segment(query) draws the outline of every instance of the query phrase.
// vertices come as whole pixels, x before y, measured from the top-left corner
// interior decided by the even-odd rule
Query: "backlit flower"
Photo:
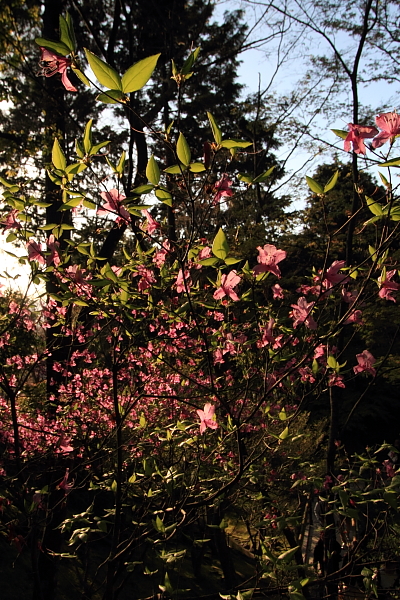
[[[364,139],[371,138],[378,134],[378,130],[372,126],[362,126],[354,124],[348,123],[349,132],[344,142],[344,150],[349,152],[351,149],[350,141],[352,143],[353,151],[357,154],[366,154],[366,148],[364,143]]]
[[[67,58],[58,55],[42,47],[41,48],[41,70],[39,74],[47,77],[51,77],[57,73],[61,73],[61,81],[67,91],[77,92],[77,89],[72,84],[68,78],[66,70],[71,64],[71,60]]]
[[[207,402],[204,406],[204,410],[198,409],[197,413],[200,419],[200,434],[204,433],[207,427],[213,429],[219,428],[215,418],[215,406]]]
[[[395,112],[389,112],[387,113],[383,113],[379,115],[375,118],[376,123],[381,130],[377,136],[374,139],[372,143],[373,148],[378,148],[388,141],[389,139],[393,138],[400,133],[400,116]]]
[[[266,244],[263,248],[258,246],[259,256],[256,258],[259,264],[254,267],[253,271],[254,275],[267,272],[271,272],[280,278],[281,274],[280,270],[277,264],[286,258],[286,251],[282,250],[278,250],[275,246],[270,244]]]

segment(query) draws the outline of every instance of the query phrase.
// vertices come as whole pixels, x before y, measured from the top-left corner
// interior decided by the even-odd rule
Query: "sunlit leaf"
[[[117,71],[101,59],[94,54],[89,50],[85,48],[84,51],[89,64],[98,81],[103,85],[111,90],[122,90],[122,85],[121,78]]]
[[[122,77],[122,89],[124,93],[130,93],[141,89],[148,81],[152,75],[160,55],[160,53],[141,60],[133,65],[126,71]]]

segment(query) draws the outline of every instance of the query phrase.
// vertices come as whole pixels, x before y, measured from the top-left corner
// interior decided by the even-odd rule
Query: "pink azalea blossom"
[[[378,282],[380,285],[379,297],[383,299],[390,300],[396,303],[396,299],[392,295],[394,291],[400,290],[400,284],[395,282],[391,281],[392,277],[396,274],[396,270],[392,270],[386,273],[386,277],[384,281],[382,281],[382,275],[378,278]]]
[[[395,112],[390,112],[386,113],[379,114],[375,119],[376,123],[381,130],[377,136],[373,139],[372,146],[374,148],[378,148],[388,141],[390,139],[400,134],[400,116]]]
[[[347,324],[358,324],[362,325],[363,324],[362,317],[362,311],[360,310],[354,310],[344,322],[345,326]]]
[[[146,218],[147,220],[147,232],[150,236],[151,235],[159,228],[160,228],[160,224],[156,221],[146,209],[144,209],[141,211]]]
[[[203,248],[202,249],[199,253],[197,258],[199,259],[197,260],[203,260],[208,258],[212,256],[212,252],[210,247],[207,246]]]
[[[186,290],[189,291],[192,284],[192,282],[190,278],[190,272],[187,270],[183,273],[182,269],[180,269],[175,283],[176,287],[177,293],[182,293],[186,291]]]
[[[123,223],[121,222],[130,223],[130,213],[126,210],[122,204],[123,200],[125,200],[125,196],[119,193],[117,189],[113,188],[108,192],[101,192],[101,196],[106,202],[102,207],[97,210],[97,215],[108,215],[110,212],[114,214],[118,215],[117,223]]]
[[[60,246],[60,243],[56,241],[54,236],[55,235],[51,234],[48,239],[47,242],[47,246],[51,253],[46,259],[47,266],[51,265],[53,263],[55,267],[58,267],[61,261],[59,255],[58,250]]]
[[[225,296],[229,296],[233,301],[239,301],[239,298],[232,288],[236,287],[240,283],[241,279],[237,274],[236,270],[232,270],[228,275],[222,275],[221,280],[221,286],[215,291],[213,296],[215,300],[219,300],[225,297]]]
[[[231,188],[232,184],[232,180],[230,180],[228,176],[225,172],[219,181],[214,184],[214,189],[217,191],[213,199],[212,205],[215,206],[220,202],[221,198],[225,197],[229,197],[233,196],[233,192]]]
[[[58,485],[59,489],[65,490],[64,491],[65,495],[69,494],[73,487],[74,486],[74,482],[68,482],[69,476],[69,468],[67,468],[64,477],[60,483]]]
[[[278,284],[276,284],[271,287],[273,294],[273,299],[284,299],[284,295],[282,287]]]
[[[331,387],[335,387],[346,388],[345,384],[343,380],[343,376],[336,373],[333,373],[329,376],[328,381],[328,386]]]
[[[21,223],[15,219],[18,214],[20,210],[14,209],[7,214],[5,219],[6,220],[1,223],[4,225],[3,234],[6,230],[11,229],[21,229]]]
[[[44,265],[47,263],[43,254],[42,245],[33,240],[27,242],[27,246],[28,254],[29,261],[36,261],[40,264]]]
[[[215,419],[215,406],[209,403],[206,403],[203,410],[199,409],[196,411],[200,419],[200,434],[204,433],[207,427],[213,429],[217,429],[218,425]]]
[[[291,311],[290,316],[294,319],[293,326],[295,328],[300,324],[304,323],[308,328],[314,330],[317,328],[317,324],[313,318],[311,314],[312,309],[315,303],[313,302],[307,303],[306,298],[301,296],[298,300],[297,304],[292,304],[293,311]]]
[[[359,373],[364,372],[370,373],[371,375],[375,376],[376,372],[375,368],[373,366],[377,360],[373,356],[368,350],[364,350],[361,354],[357,354],[356,357],[358,362],[358,366],[352,367],[355,374]]]
[[[334,261],[328,269],[325,274],[324,285],[328,290],[335,285],[342,284],[349,281],[349,277],[343,274],[339,273],[340,269],[344,269],[346,262],[343,260],[339,261]]]
[[[258,246],[259,256],[256,258],[259,264],[254,267],[253,271],[254,275],[267,272],[271,272],[279,278],[281,277],[281,273],[279,267],[277,266],[279,262],[286,258],[286,251],[282,250],[278,250],[275,246],[270,244],[266,244],[263,248]]]
[[[357,154],[366,154],[366,148],[364,143],[364,139],[371,138],[378,134],[378,130],[372,126],[362,126],[354,124],[348,123],[349,132],[344,142],[344,150],[349,152],[351,149],[350,141],[352,143],[353,151]]]
[[[77,89],[72,84],[68,78],[67,73],[67,69],[71,64],[71,60],[67,58],[58,55],[42,47],[41,48],[41,58],[42,68],[39,74],[47,77],[51,77],[57,73],[61,73],[61,81],[67,91],[77,92]]]

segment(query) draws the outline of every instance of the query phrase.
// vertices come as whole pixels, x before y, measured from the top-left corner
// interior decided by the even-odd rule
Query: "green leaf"
[[[96,209],[96,205],[95,203],[90,201],[86,199],[85,198],[82,202],[83,206],[86,208],[91,210]]]
[[[278,561],[281,561],[286,563],[290,562],[292,558],[293,558],[300,546],[296,546],[296,547],[290,549],[286,551],[278,556]]]
[[[390,183],[386,178],[381,172],[378,172],[382,182],[385,186],[385,187],[389,189],[391,188],[391,184]]]
[[[210,123],[214,138],[214,139],[218,145],[222,142],[222,134],[220,129],[217,124],[216,120],[214,118],[211,113],[207,112],[207,116]]]
[[[71,15],[67,12],[65,18],[68,27],[69,35],[70,38],[72,42],[74,52],[76,49],[76,39],[74,31],[73,23]]]
[[[122,90],[126,93],[130,93],[138,90],[144,87],[152,75],[160,55],[160,54],[153,55],[136,63],[127,70],[122,77]]]
[[[288,437],[289,433],[289,429],[287,426],[281,433],[279,436],[280,441],[281,440],[285,440]]]
[[[146,169],[146,175],[148,180],[154,185],[158,185],[160,180],[160,170],[158,165],[153,155],[151,155],[148,162]]]
[[[221,141],[220,145],[225,148],[229,149],[234,148],[244,148],[248,147],[252,145],[252,142],[247,142],[243,140],[230,139]]]
[[[312,191],[317,194],[322,194],[325,192],[324,191],[321,185],[318,183],[312,178],[308,176],[306,176],[306,180],[308,185],[311,190]]]
[[[100,143],[93,146],[92,146],[91,150],[89,154],[92,155],[94,155],[98,153],[100,149],[101,149],[111,143],[108,139],[107,141],[100,142]]]
[[[207,113],[207,114],[212,130],[215,141],[217,144],[221,144],[222,139],[222,135],[221,131],[216,122],[212,114],[208,112]]]
[[[146,185],[139,186],[133,189],[132,192],[133,193],[138,195],[150,193],[154,188],[153,185],[145,184]]]
[[[338,137],[342,139],[346,139],[348,135],[348,131],[335,129],[331,129],[332,132]]]
[[[227,239],[224,232],[221,227],[214,239],[212,247],[213,255],[222,260],[225,260],[229,251],[229,247]]]
[[[330,355],[327,360],[327,362],[328,366],[334,370],[336,370],[338,366],[337,360],[336,360],[334,356]]]
[[[181,133],[180,132],[179,136],[176,149],[178,158],[185,166],[188,166],[190,162],[191,158],[191,154],[189,146],[183,134]]]
[[[99,101],[108,104],[115,104],[119,102],[117,101],[122,102],[125,98],[125,96],[122,91],[113,89],[110,89],[109,91],[101,93],[95,99]]]
[[[192,172],[197,173],[204,172],[206,169],[203,163],[198,162],[194,162],[189,164],[189,170]]]
[[[91,118],[86,125],[85,128],[83,140],[83,144],[84,150],[86,154],[89,154],[92,147],[92,125],[93,121]]]
[[[122,175],[124,170],[126,158],[126,154],[124,150],[121,155],[120,159],[116,167],[116,172]]]
[[[78,68],[72,65],[71,64],[71,68],[75,75],[88,87],[90,87],[90,83],[88,79],[82,71]]]
[[[275,165],[263,173],[257,176],[252,182],[253,184],[257,183],[261,183],[268,179],[272,173],[275,168]]]
[[[339,176],[339,171],[337,170],[324,187],[324,193],[326,193],[335,187],[336,184]]]
[[[253,182],[253,178],[251,174],[245,173],[238,173],[237,178],[241,181],[245,183],[252,184]]]
[[[192,70],[194,63],[196,60],[198,56],[201,47],[197,47],[189,56],[184,63],[181,72],[182,75],[188,75]]]
[[[169,174],[179,174],[186,169],[186,166],[181,164],[182,165],[174,165],[166,168],[164,171],[165,172]]]
[[[368,207],[372,214],[376,216],[382,216],[383,214],[382,208],[380,204],[381,203],[379,203],[373,199],[367,196],[366,195],[366,199]]]
[[[55,41],[44,38],[39,37],[34,40],[38,45],[56,53],[61,56],[66,56],[70,54],[70,50],[68,46],[64,43],[60,41]]]
[[[65,18],[61,15],[59,17],[59,21],[60,41],[63,43],[69,48],[70,52],[74,52],[75,50],[75,45],[74,40],[71,39],[70,33],[69,26]]]
[[[156,197],[162,202],[168,206],[172,207],[172,197],[170,193],[162,189],[157,189],[155,192]]]
[[[111,90],[122,90],[122,83],[121,78],[117,71],[105,62],[99,58],[89,50],[85,48],[84,51],[89,64],[98,81],[103,85]]]
[[[225,259],[225,264],[230,266],[231,265],[238,264],[243,259],[236,259],[232,257],[230,258]]]
[[[400,165],[400,157],[398,157],[393,159],[392,159],[383,163],[381,163],[377,166],[386,167],[396,166]]]
[[[64,171],[66,167],[66,159],[63,151],[59,143],[57,138],[55,138],[52,150],[52,162],[56,169],[61,169],[59,170]]]

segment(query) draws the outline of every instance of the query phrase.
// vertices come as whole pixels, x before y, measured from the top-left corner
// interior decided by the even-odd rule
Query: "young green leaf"
[[[324,188],[323,192],[326,193],[335,187],[336,184],[339,176],[339,171],[337,170],[324,187]]]
[[[236,148],[244,148],[248,147],[252,145],[252,142],[248,142],[241,140],[231,139],[227,139],[229,140],[225,140],[221,141],[220,145],[225,148],[229,149]]]
[[[348,135],[348,132],[344,130],[332,129],[330,130],[338,137],[342,139],[346,139]]]
[[[124,93],[128,93],[136,91],[144,87],[144,86],[148,81],[153,73],[159,57],[160,53],[144,59],[131,66],[124,74],[122,77],[122,89]]]
[[[324,191],[321,185],[314,180],[313,178],[306,176],[306,180],[308,185],[311,190],[312,191],[317,194],[321,194],[321,196],[324,192]]]
[[[275,169],[275,165],[269,169],[256,177],[252,182],[253,184],[257,183],[261,183],[268,179],[274,170]]]
[[[70,30],[69,26],[65,18],[60,14],[59,20],[60,41],[66,45],[69,49],[71,53],[75,51],[75,46],[74,41],[75,40],[71,39]]]
[[[220,259],[224,261],[229,251],[229,247],[227,239],[224,232],[221,227],[214,239],[212,247],[212,251],[215,256]]]
[[[71,64],[71,68],[75,75],[88,87],[90,87],[90,83],[88,79],[80,69],[72,65]]]
[[[221,131],[216,122],[212,114],[208,112],[207,113],[207,114],[212,130],[215,141],[217,144],[221,144],[222,139],[222,135]]]
[[[59,170],[64,171],[66,167],[66,159],[63,151],[59,143],[57,138],[55,138],[52,150],[52,162],[56,169],[61,169]]]
[[[190,162],[191,156],[191,154],[189,146],[183,134],[181,132],[179,135],[176,151],[177,149],[177,155],[180,161],[186,166],[188,166]]]
[[[204,172],[206,169],[203,163],[198,162],[194,162],[189,165],[189,170],[194,173],[197,173]]]
[[[96,99],[97,100],[104,103],[109,104],[115,104],[119,102],[124,102],[126,97],[121,90],[114,90],[112,89],[102,93],[97,96]]]
[[[86,154],[89,154],[92,147],[92,125],[93,121],[91,118],[86,125],[85,128],[83,140],[83,144],[84,150]]]
[[[196,60],[198,56],[201,47],[197,47],[189,56],[184,63],[181,72],[182,75],[188,75],[192,70],[194,63]]]
[[[380,163],[379,166],[387,167],[396,166],[400,165],[400,157],[398,157],[393,159],[392,159],[383,163]]]
[[[287,563],[291,561],[291,560],[294,556],[299,548],[299,545],[295,547],[290,549],[284,552],[278,556],[278,561],[281,561]]]
[[[122,83],[121,78],[117,71],[105,62],[99,58],[89,50],[85,48],[84,51],[89,64],[92,70],[100,84],[103,85],[111,90],[117,89],[122,91]]]
[[[381,203],[379,203],[373,199],[367,196],[366,195],[366,199],[368,207],[372,214],[376,216],[382,216],[383,214],[382,208],[380,204]]]
[[[148,180],[154,185],[158,185],[160,180],[160,170],[158,165],[153,155],[151,155],[146,168],[146,175]]]
[[[39,37],[35,38],[35,42],[41,47],[43,47],[60,55],[61,56],[66,56],[70,54],[70,50],[68,46],[64,43],[60,41],[55,41],[44,38]]]
[[[124,150],[121,155],[120,159],[116,167],[116,172],[122,175],[125,167],[126,158],[126,154]]]

